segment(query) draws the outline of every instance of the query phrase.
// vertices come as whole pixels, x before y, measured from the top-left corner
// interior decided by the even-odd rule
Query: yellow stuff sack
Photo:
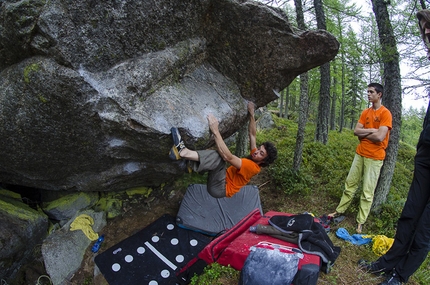
[[[394,241],[394,239],[393,238],[389,238],[384,235],[376,235],[372,240],[373,244],[372,249],[375,254],[379,256],[381,256],[385,254],[391,247]]]

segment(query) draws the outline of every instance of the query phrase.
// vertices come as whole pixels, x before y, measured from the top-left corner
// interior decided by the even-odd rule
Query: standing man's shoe
[[[386,272],[378,267],[377,262],[373,262],[367,261],[364,259],[360,259],[358,262],[358,264],[359,268],[372,274],[379,276],[384,275]]]
[[[402,283],[399,277],[396,273],[391,274],[393,275],[387,276],[387,278],[383,282],[378,284],[379,285],[402,285]]]

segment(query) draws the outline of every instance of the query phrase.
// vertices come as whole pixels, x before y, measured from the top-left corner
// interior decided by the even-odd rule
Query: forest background
[[[384,85],[385,90],[382,102],[393,114],[393,123],[387,155],[376,190],[372,211],[373,218],[368,221],[367,230],[372,233],[394,237],[397,219],[403,207],[412,177],[415,150],[428,104],[429,79],[428,75],[429,63],[425,46],[421,38],[415,14],[430,5],[429,0],[369,0],[365,1],[345,0],[259,0],[263,3],[284,10],[293,26],[299,30],[325,29],[335,36],[340,43],[340,51],[334,60],[299,76],[284,90],[274,90],[279,93],[279,100],[268,108],[281,119],[276,124],[277,128],[264,138],[275,140],[281,150],[279,160],[267,171],[272,185],[267,195],[280,189],[300,207],[316,208],[318,204],[315,200],[324,201],[326,209],[333,210],[342,192],[342,186],[351,162],[344,156],[353,155],[357,140],[346,138],[345,133],[353,138],[352,131],[363,109],[370,107],[367,97],[367,84],[375,81]],[[346,256],[336,274],[324,276],[317,284],[375,284],[381,281],[365,279],[356,269],[357,249],[347,248]],[[192,284],[229,284],[228,278],[237,279],[237,271],[215,266]],[[409,283],[430,284],[428,257]],[[244,156],[247,143],[243,136],[238,136],[235,147],[236,154]],[[298,210],[293,203],[288,203],[287,199],[279,198],[286,211]],[[367,254],[365,249],[358,254]],[[354,210],[348,214],[354,217]],[[282,134],[287,129],[288,135]],[[371,251],[368,247],[368,257]],[[301,200],[306,202],[296,203]]]
[[[375,0],[358,2],[350,0],[260,0],[265,4],[281,9],[285,12],[293,26],[299,30],[325,29],[337,37],[340,43],[339,53],[334,60],[300,75],[287,89],[274,91],[279,92],[279,116],[297,120],[298,124],[297,138],[292,169],[299,172],[302,160],[304,137],[304,129],[308,123],[315,123],[315,141],[327,145],[329,129],[342,132],[344,128],[353,129],[363,109],[370,106],[366,96],[367,84],[371,82],[381,83],[385,88],[382,102],[393,114],[393,125],[384,163],[375,193],[372,211],[379,211],[380,206],[387,200],[398,153],[399,143],[403,141],[413,146],[417,143],[427,105],[429,80],[427,74],[429,63],[426,57],[426,48],[421,38],[416,18],[417,11],[427,8],[428,0],[415,0],[411,1],[399,0]],[[410,106],[406,109],[401,106],[404,98],[420,100],[423,104],[418,108]],[[238,141],[238,155],[242,154],[247,143]]]
[[[371,214],[364,228],[366,234],[394,237],[397,220],[403,207],[412,177],[413,169],[413,157],[427,107],[430,82],[428,74],[430,66],[420,34],[415,14],[430,5],[429,0],[258,0],[263,3],[285,11],[293,27],[301,31],[323,29],[333,34],[340,43],[339,53],[332,61],[300,75],[285,90],[275,90],[280,96],[278,100],[267,106],[275,122],[274,128],[268,131],[259,131],[257,136],[259,141],[273,140],[279,149],[279,157],[274,164],[255,177],[250,183],[258,186],[264,211],[272,210],[293,213],[309,211],[318,216],[331,212],[335,209],[343,190],[343,186],[358,142],[352,131],[362,110],[370,106],[367,99],[367,83],[378,82],[385,86],[383,104],[393,113],[393,128],[385,162],[375,194],[375,199]],[[363,257],[373,261],[377,258],[370,245],[358,247],[335,237],[336,226],[331,228],[330,237],[335,244],[342,247],[342,251],[330,274],[321,274],[317,284],[377,284],[382,280],[358,269],[357,260]],[[237,284],[240,272],[215,264],[206,268],[206,273],[193,279],[192,285]],[[430,284],[430,258],[427,259],[407,284]],[[206,183],[206,177],[196,174],[189,174],[177,181],[174,188],[184,192],[190,183]],[[93,266],[82,266],[82,274],[76,273],[74,284],[93,284],[94,270]],[[114,233],[131,234],[133,227],[127,233],[120,232],[130,223],[126,218],[120,217],[113,221],[112,233],[106,228],[106,236],[114,237]],[[339,225],[354,233],[357,207],[352,206],[345,214],[347,218]],[[239,156],[245,156],[244,151],[247,147],[246,136],[239,135],[231,149]],[[146,208],[140,204],[138,209],[129,211],[126,216],[133,220]],[[153,202],[164,212],[169,199]],[[352,205],[357,205],[359,197],[355,197]],[[248,134],[245,126],[239,133]],[[109,247],[107,241],[101,249]]]

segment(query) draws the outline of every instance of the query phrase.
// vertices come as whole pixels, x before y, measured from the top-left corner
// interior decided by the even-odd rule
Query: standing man
[[[370,263],[364,260],[359,260],[359,266],[363,269],[375,274],[388,274],[387,279],[379,285],[399,285],[403,282],[407,282],[409,278],[420,266],[426,258],[430,249],[430,107],[429,105],[423,124],[423,129],[420,135],[417,147],[417,152],[415,158],[414,173],[407,199],[400,217],[398,221],[396,233],[393,244],[387,253],[374,262]],[[421,34],[427,50],[427,56],[430,60],[430,10],[421,10],[416,15],[418,20]]]
[[[363,180],[363,191],[360,200],[359,210],[356,218],[357,226],[356,232],[361,234],[363,225],[367,219],[373,201],[374,193],[378,180],[381,168],[386,155],[385,150],[388,147],[389,133],[392,128],[392,116],[390,111],[380,103],[383,95],[383,85],[376,83],[370,83],[367,90],[368,100],[372,103],[372,107],[365,109],[362,113],[354,131],[360,142],[356,149],[356,153],[351,167],[345,183],[345,188],[341,199],[335,211],[327,216],[332,217],[336,217],[344,213],[349,206],[359,186],[360,181]]]
[[[257,148],[256,141],[256,125],[254,115],[254,103],[248,102],[249,127],[250,155],[246,158],[240,158],[232,154],[225,143],[220,133],[218,120],[211,113],[207,117],[210,129],[214,137],[217,150],[191,150],[185,147],[177,128],[171,128],[174,144],[168,156],[173,160],[185,159],[190,162],[191,169],[197,172],[208,172],[207,189],[210,195],[216,198],[231,197],[250,181],[252,177],[260,172],[261,167],[267,166],[273,162],[277,157],[277,149],[272,143],[266,142]],[[226,170],[226,162],[231,165]]]

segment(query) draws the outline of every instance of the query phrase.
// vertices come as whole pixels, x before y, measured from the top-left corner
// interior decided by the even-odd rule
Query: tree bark
[[[236,144],[235,155],[239,157],[245,157],[249,155],[249,136],[248,127],[249,123],[247,120],[246,123],[241,127],[237,133],[236,140]]]
[[[339,132],[342,132],[345,125],[345,96],[346,98],[345,89],[345,82],[343,77],[342,79],[342,84],[341,103],[340,111],[339,128]],[[344,71],[344,66],[342,62],[342,76],[344,76],[345,72]]]
[[[383,165],[375,192],[372,208],[372,212],[378,212],[381,204],[385,202],[390,188],[397,156],[400,136],[402,96],[401,95],[401,80],[399,63],[400,61],[396,41],[389,17],[387,6],[387,1],[383,0],[372,0],[373,9],[378,27],[379,38],[382,50],[383,66],[383,75],[384,87],[383,104],[391,111],[393,118],[393,127],[390,133],[390,137],[388,147],[386,151],[386,157]]]
[[[344,121],[345,103],[345,83],[346,85],[345,78],[345,64],[346,66],[345,59],[345,50],[343,47],[340,49],[341,55],[341,100],[340,115],[339,132],[342,132],[343,128]],[[337,20],[337,24],[341,31],[339,40],[341,41],[339,42],[343,42],[343,40],[342,27],[341,29],[342,22],[341,20],[338,16]]]
[[[324,144],[327,144],[328,140],[328,119],[330,112],[330,63],[328,62],[320,66],[320,97],[318,109],[317,124],[315,136],[315,140]],[[318,29],[326,30],[326,26],[325,15],[323,8],[322,1],[320,0],[314,0],[314,4]]]
[[[302,156],[304,143],[304,139],[305,129],[307,121],[307,113],[309,101],[308,98],[308,74],[307,72],[300,75],[300,91],[299,110],[299,114],[298,129],[296,137],[296,144],[294,153],[293,164],[293,169],[296,173],[300,170],[300,166],[302,161]]]
[[[282,118],[283,116],[283,96],[284,98],[283,93],[281,90],[280,95],[280,100],[279,113],[279,117]]]
[[[296,137],[296,144],[294,153],[293,164],[293,169],[296,173],[300,170],[300,166],[302,161],[302,157],[304,141],[304,137],[305,129],[307,121],[308,97],[308,73],[306,72],[300,75],[300,91],[299,110],[299,114],[298,129]],[[306,30],[306,24],[305,26],[302,4],[301,0],[295,0],[296,13],[297,17],[297,21],[299,29]]]
[[[336,106],[337,96],[336,92],[337,78],[336,76],[333,77],[332,92],[331,104],[330,119],[330,130],[335,130],[336,128]],[[336,69],[336,65],[334,65],[334,72]]]
[[[289,87],[288,87],[284,89],[285,97],[285,104],[284,117],[287,118],[288,118],[289,106],[290,96],[288,95],[290,95],[289,91]]]

